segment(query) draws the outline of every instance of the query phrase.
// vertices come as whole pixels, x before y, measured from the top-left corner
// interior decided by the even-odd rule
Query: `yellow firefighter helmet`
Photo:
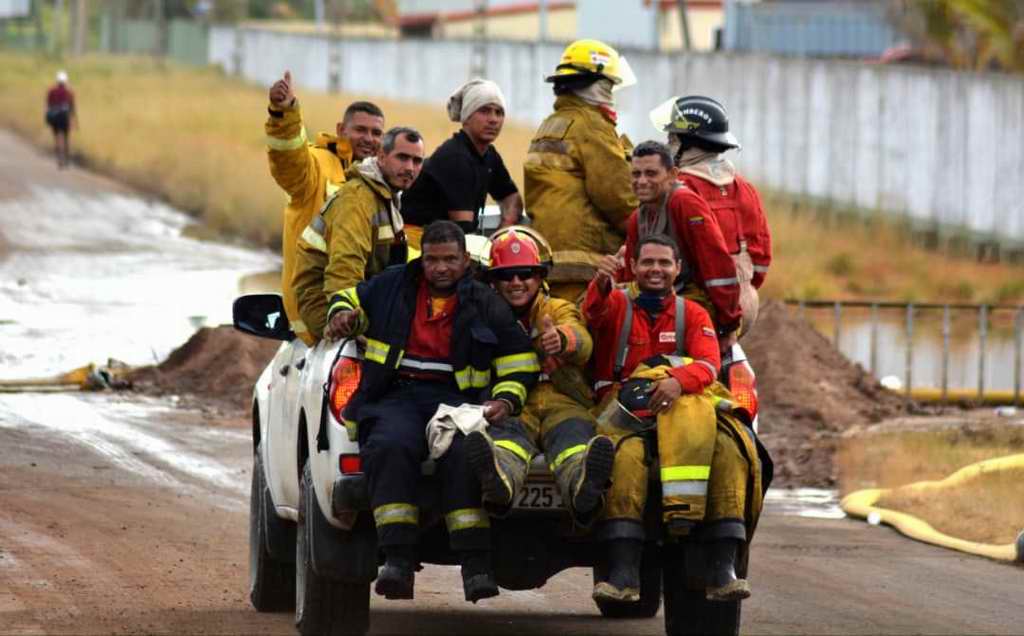
[[[599,75],[612,81],[616,89],[624,88],[636,84],[636,77],[627,60],[612,47],[600,41],[591,39],[584,39],[573,42],[566,47],[556,68],[554,74],[545,79],[549,82],[556,82],[563,78],[586,75]]]

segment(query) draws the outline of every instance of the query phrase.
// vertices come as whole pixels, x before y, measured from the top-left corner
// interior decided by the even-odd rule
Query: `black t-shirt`
[[[479,154],[466,133],[461,130],[439,146],[425,162],[421,173],[410,189],[402,195],[402,215],[405,223],[423,227],[435,220],[449,220],[449,210],[470,210],[474,212],[474,224],[477,224],[488,194],[498,201],[518,191],[494,145],[489,146],[483,156]]]

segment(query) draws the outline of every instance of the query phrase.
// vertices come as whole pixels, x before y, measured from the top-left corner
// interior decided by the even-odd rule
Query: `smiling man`
[[[523,211],[523,201],[494,144],[501,132],[506,114],[505,98],[497,84],[488,80],[474,79],[461,86],[449,98],[447,113],[452,121],[461,123],[462,129],[438,147],[426,161],[421,179],[404,197],[404,215],[409,228],[410,243],[417,247],[419,230],[435,220],[447,219],[455,222],[467,233],[480,232],[479,218],[489,195],[500,205],[502,216],[501,227],[518,223]]]
[[[299,102],[294,92],[291,72],[285,72],[284,76],[272,85],[269,91],[269,116],[265,124],[266,141],[271,175],[290,200],[285,209],[282,234],[282,292],[285,307],[293,332],[308,345],[312,345],[318,336],[313,334],[301,318],[293,280],[297,259],[297,244],[303,231],[326,200],[340,188],[345,179],[345,173],[354,163],[377,155],[384,131],[384,115],[379,107],[369,102],[354,102],[345,109],[342,119],[336,125],[336,134],[321,133],[310,143],[303,121]]]
[[[583,309],[595,341],[594,371],[595,387],[602,402],[602,431],[618,441],[611,486],[598,537],[608,542],[608,580],[596,582],[592,596],[599,601],[634,602],[640,599],[639,570],[645,536],[643,514],[647,493],[649,467],[644,442],[630,422],[624,425],[604,414],[618,412],[631,397],[642,405],[643,415],[630,408],[636,418],[649,417],[658,423],[652,434],[657,443],[662,494],[662,517],[668,536],[698,535],[694,538],[706,542],[710,557],[706,596],[709,601],[735,601],[751,595],[748,581],[736,577],[735,564],[741,547],[751,537],[760,509],[760,467],[752,440],[738,420],[718,413],[730,405],[727,391],[715,382],[720,364],[718,344],[709,314],[698,303],[678,297],[672,288],[682,265],[677,244],[661,234],[642,238],[628,258],[639,289],[635,297],[612,285],[619,264],[615,256],[605,257],[587,291]]]
[[[668,236],[680,249],[681,271],[676,287],[688,297],[700,303],[709,311],[721,337],[723,349],[732,343],[742,315],[739,302],[740,292],[735,263],[729,252],[717,221],[708,204],[701,196],[677,179],[678,172],[668,146],[654,141],[647,141],[634,148],[631,164],[632,187],[641,204],[628,221],[625,254],[633,254],[640,239],[654,235]],[[636,277],[630,260],[626,258],[624,271],[620,272],[620,280],[631,281]]]
[[[528,395],[522,419],[532,440],[544,453],[563,502],[579,525],[589,526],[596,516],[609,480],[615,448],[608,437],[595,435],[595,421],[588,409],[592,404],[591,394],[583,371],[592,353],[592,340],[576,304],[550,297],[544,281],[548,267],[542,264],[538,245],[524,227],[498,231],[493,238],[487,277],[512,310],[532,339],[543,370],[539,383]],[[473,437],[483,433],[471,433],[467,441],[471,445],[480,442]]]
[[[470,451],[467,439],[458,431],[445,452],[437,460],[435,475],[440,483],[442,505],[452,550],[460,556],[466,600],[473,602],[499,594],[491,561],[490,520],[482,505],[487,498],[513,499],[515,484],[523,484],[534,449],[516,418],[540,370],[529,340],[507,306],[490,288],[469,276],[469,258],[462,229],[450,221],[437,221],[426,228],[422,238],[423,256],[338,293],[332,299],[329,337],[366,336],[366,350],[359,387],[344,411],[345,420],[357,423],[360,451],[379,541],[387,560],[376,581],[376,593],[392,599],[413,599],[416,546],[420,531],[419,488],[422,480],[421,465],[429,454],[425,427],[441,405],[481,404],[489,426],[484,451],[490,462],[475,476],[466,457]]]

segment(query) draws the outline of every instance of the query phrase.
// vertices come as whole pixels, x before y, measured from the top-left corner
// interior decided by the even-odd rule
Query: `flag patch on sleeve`
[[[705,336],[712,337],[716,337],[714,330],[709,327],[704,326],[703,328],[702,326],[702,331]]]
[[[692,216],[688,218],[689,224],[694,225],[703,224],[704,220],[704,216]]]

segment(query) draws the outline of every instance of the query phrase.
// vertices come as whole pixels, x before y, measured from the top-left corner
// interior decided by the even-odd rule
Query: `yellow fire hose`
[[[875,505],[881,497],[888,493],[890,489],[867,489],[851,493],[842,499],[840,506],[850,516],[888,524],[903,534],[916,540],[997,560],[1024,563],[1024,530],[1020,533],[1014,543],[1003,545],[977,543],[949,536],[938,531],[924,521],[908,514],[876,507]],[[917,482],[904,487],[914,491],[933,491],[964,483],[985,473],[1013,469],[1024,469],[1024,453],[1007,456],[983,461],[964,467],[943,480]]]

